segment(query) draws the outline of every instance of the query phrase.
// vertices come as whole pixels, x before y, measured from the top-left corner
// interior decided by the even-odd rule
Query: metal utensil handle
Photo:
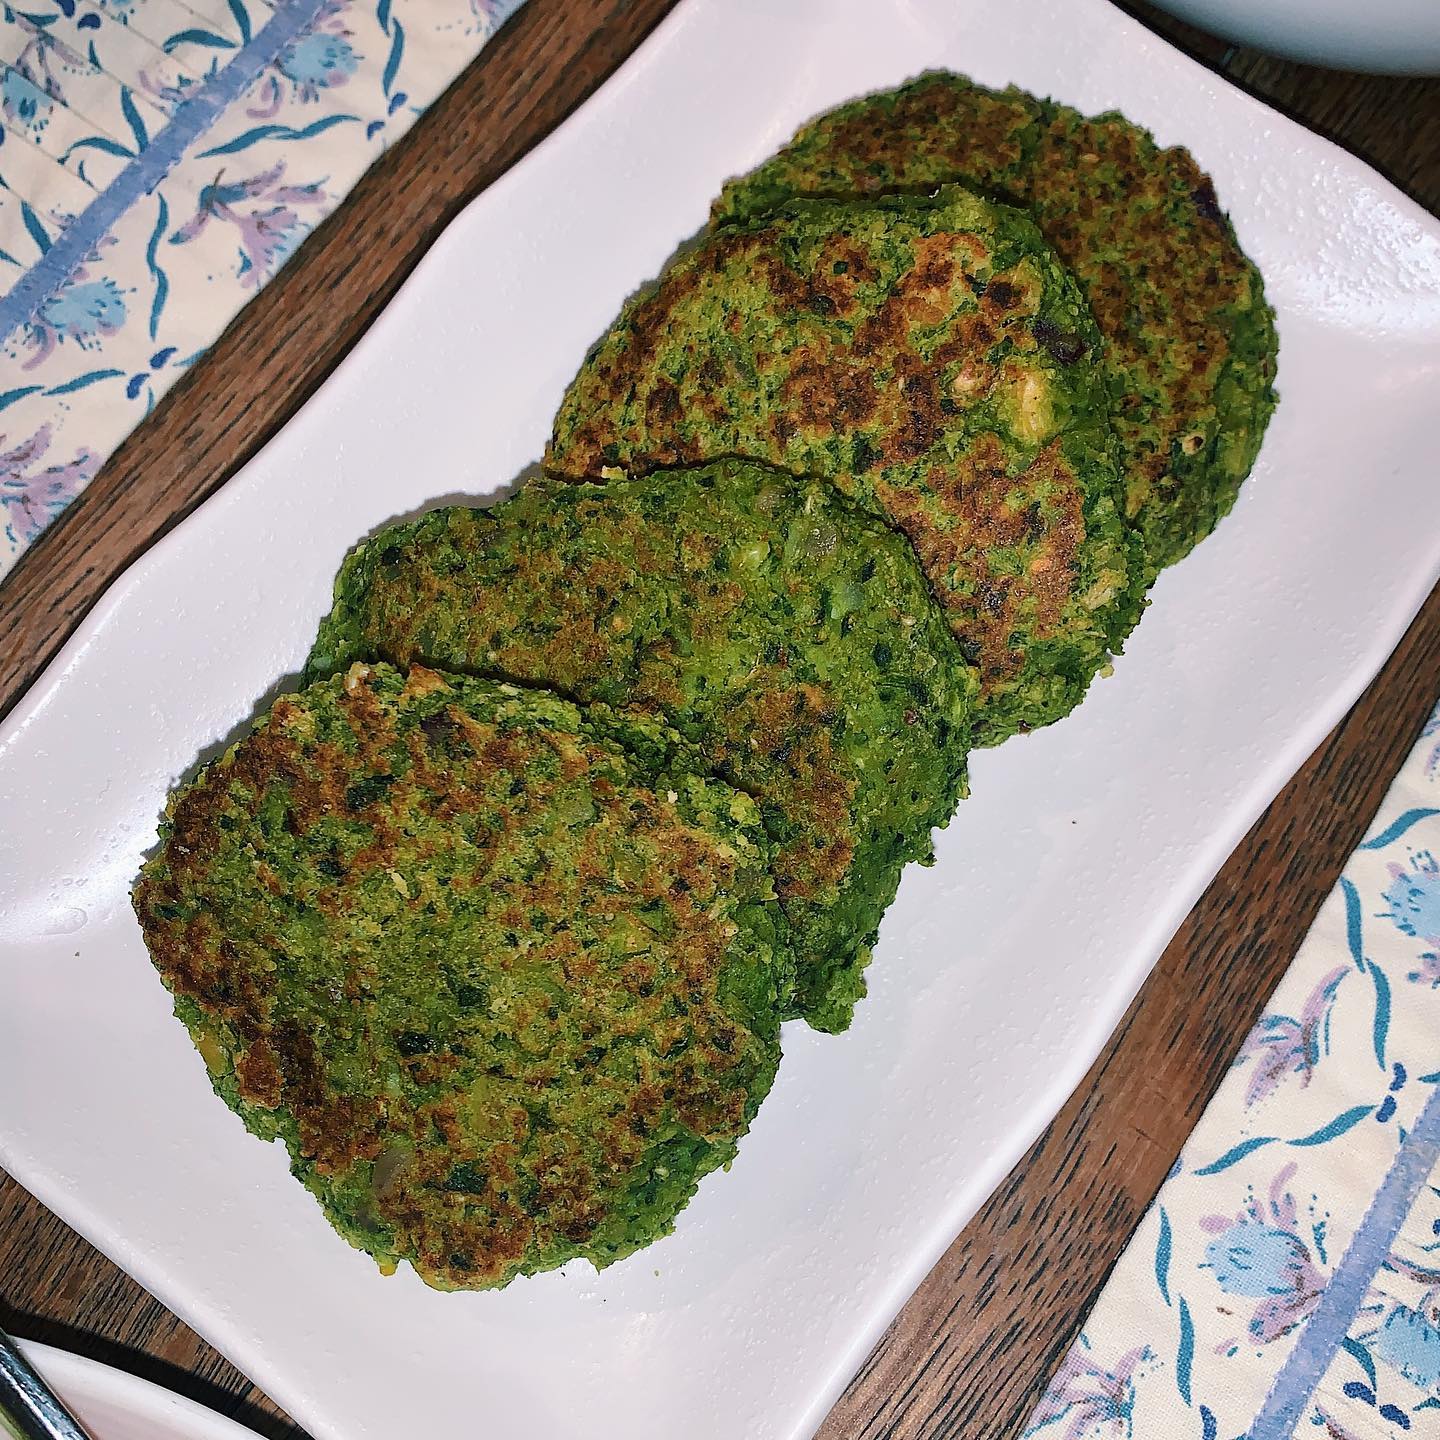
[[[92,1439],[4,1332],[0,1330],[0,1432],[24,1440],[90,1440]]]

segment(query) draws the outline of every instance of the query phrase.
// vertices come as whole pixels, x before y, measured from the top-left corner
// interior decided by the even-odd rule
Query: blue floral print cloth
[[[390,145],[472,58],[521,0],[0,0],[0,578],[87,483],[109,455]]]
[[[1438,707],[1265,1012],[1242,1044],[1230,1070],[1129,1245],[1024,1432],[1026,1440],[1427,1440],[1440,1436],[1440,861],[1440,713]]]

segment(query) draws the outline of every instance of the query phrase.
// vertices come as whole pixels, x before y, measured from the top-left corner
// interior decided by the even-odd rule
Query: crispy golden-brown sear
[[[1104,338],[1112,380],[1114,423],[1122,445],[1127,514],[1143,533],[1152,572],[1181,558],[1227,514],[1254,462],[1275,401],[1276,331],[1259,272],[1243,253],[1209,179],[1185,148],[1159,148],[1148,131],[1113,112],[1093,118],[1018,90],[990,91],[958,75],[933,72],[901,87],[844,104],[808,124],[772,159],[726,186],[713,211],[718,224],[746,222],[798,196],[865,197],[962,181],[1030,208],[1044,235],[1080,281]]]
[[[583,1256],[600,1267],[667,1233],[702,1175],[731,1159],[777,1069],[779,1016],[793,982],[786,930],[770,885],[770,845],[752,799],[696,772],[687,746],[662,726],[587,712],[547,694],[426,671],[361,666],[279,701],[251,733],[171,800],[160,850],[145,867],[133,898],[153,958],[223,1097],[257,1135],[285,1140],[295,1170],[345,1237],[389,1266],[404,1259],[438,1288],[488,1287]]]
[[[905,862],[930,859],[932,827],[946,824],[963,789],[976,683],[930,596],[906,540],[819,481],[802,481],[756,464],[732,462],[598,485],[538,481],[491,509],[449,508],[383,531],[351,552],[336,581],[336,605],[320,628],[307,674],[331,675],[357,659],[423,664],[547,685],[574,697],[663,717],[693,743],[713,770],[757,797],[777,845],[776,885],[797,937],[800,976],[794,1009],[818,1029],[843,1030],[864,987],[862,967]]]
[[[931,197],[891,197],[866,205],[806,200],[711,233],[630,304],[588,358],[561,405],[547,459],[554,470],[576,478],[731,455],[757,456],[791,471],[827,478],[905,531],[965,653],[980,669],[979,740],[989,744],[1067,714],[1132,626],[1141,608],[1135,539],[1123,521],[1097,334],[1082,295],[1026,216],[950,186]]]

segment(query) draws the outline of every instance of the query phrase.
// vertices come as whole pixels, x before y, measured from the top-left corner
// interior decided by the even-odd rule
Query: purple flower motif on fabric
[[[1413,983],[1427,985],[1433,989],[1440,988],[1440,952],[1427,951],[1418,956],[1417,969],[1407,972],[1407,979]]]
[[[1440,1388],[1440,1330],[1421,1309],[1413,1309],[1397,1303],[1390,1306],[1376,1331],[1362,1338],[1367,1341],[1372,1352],[1379,1360],[1421,1388],[1432,1391]]]
[[[1091,1358],[1087,1339],[1082,1335],[1066,1356],[1031,1417],[1021,1440],[1043,1433],[1054,1440],[1128,1440],[1132,1436],[1136,1381],[1140,1376],[1143,1365],[1154,1358],[1149,1346],[1138,1346],[1126,1351],[1108,1369]]]
[[[274,117],[290,102],[313,103],[319,100],[322,92],[346,84],[356,72],[363,57],[353,47],[354,32],[346,22],[350,0],[327,0],[305,32],[288,43],[278,54],[272,70],[252,91],[246,114],[252,118],[267,119]]]
[[[1440,1397],[1440,1267],[1420,1263],[1394,1250],[1384,1262],[1383,1271],[1424,1290],[1408,1296],[1408,1303],[1394,1298],[1380,1282],[1372,1287],[1360,1312],[1370,1323],[1369,1327],[1356,1333],[1355,1338],[1374,1358],[1418,1387]],[[1440,1241],[1420,1247],[1426,1251],[1440,1251]]]
[[[156,78],[159,67],[141,67],[138,76],[138,90],[167,111],[171,111],[187,99],[192,83],[188,78],[178,77],[173,73],[166,76],[164,71],[160,71],[160,78]]]
[[[107,276],[92,276],[92,270],[99,260],[99,248],[89,254],[84,265],[77,267],[65,284],[42,303],[20,333],[31,354],[21,368],[29,371],[42,364],[60,344],[71,343],[84,350],[98,350],[105,340],[119,333],[125,325],[127,313],[124,290]],[[115,242],[108,236],[100,248]]]
[[[291,43],[281,55],[277,64],[282,73],[294,83],[297,96],[308,103],[318,100],[320,91],[344,84],[356,71],[360,59],[346,38],[320,32],[303,36]]]
[[[1253,1064],[1243,1103],[1247,1109],[1274,1093],[1288,1075],[1299,1075],[1301,1088],[1307,1087],[1321,1059],[1329,1050],[1328,1036],[1330,1016],[1339,986],[1350,971],[1349,966],[1339,966],[1324,976],[1304,1002],[1298,1017],[1275,1013],[1264,1014],[1247,1035],[1234,1063],[1236,1067]]]
[[[1379,913],[1381,918],[1390,919],[1403,934],[1440,947],[1440,865],[1431,851],[1412,852],[1408,868],[1392,861],[1388,868],[1393,881],[1381,896],[1387,908]]]
[[[40,135],[47,126],[53,106],[51,97],[32,81],[12,68],[6,70],[0,81],[0,112],[18,130],[33,135]]]
[[[63,78],[86,73],[93,68],[83,56],[45,31],[29,30],[31,37],[13,60],[11,67],[14,76],[21,77],[53,101],[63,101],[65,97]]]
[[[0,509],[4,510],[6,534],[12,543],[27,544],[84,488],[98,468],[100,457],[83,446],[70,461],[46,466],[43,462],[52,441],[52,427],[45,423],[32,436],[7,450],[0,450]],[[0,436],[0,448],[8,444],[8,437]]]
[[[517,0],[469,0],[471,10],[480,32],[485,33],[495,30],[517,7]]]
[[[123,324],[126,312],[123,293],[113,280],[103,277],[95,281],[71,282],[42,304],[39,314],[44,324],[52,330],[59,339],[72,339],[84,346],[98,338],[117,333]]]
[[[1297,1204],[1286,1187],[1298,1168],[1292,1161],[1276,1174],[1264,1203],[1251,1191],[1242,1212],[1235,1217],[1207,1216],[1200,1221],[1201,1228],[1215,1237],[1207,1246],[1201,1268],[1211,1270],[1220,1289],[1229,1295],[1258,1301],[1246,1328],[1251,1341],[1265,1345],[1292,1331],[1312,1312],[1327,1282],[1312,1253],[1312,1248],[1323,1256],[1324,1222],[1311,1223],[1309,1239],[1301,1239]]]
[[[1346,1427],[1334,1416],[1321,1406],[1315,1405],[1311,1424],[1317,1427],[1315,1433],[1325,1440],[1361,1440],[1360,1436]],[[1319,1429],[1322,1425],[1324,1430]]]
[[[233,225],[238,232],[239,262],[235,273],[245,287],[256,290],[277,272],[309,232],[311,222],[300,214],[301,207],[323,208],[329,200],[321,181],[299,186],[284,184],[285,165],[282,160],[268,170],[244,180],[226,181],[223,172],[201,190],[196,215],[170,235],[170,243],[180,245],[193,241],[214,220]]]
[[[0,354],[14,377],[1,394],[0,579],[109,452],[126,424],[151,411],[185,368],[211,345],[229,318],[276,274],[352,184],[353,173],[403,132],[523,0],[442,0],[435,6],[401,4],[398,0],[311,0],[297,9],[284,1],[218,0],[217,7],[158,0],[48,0],[8,15],[12,47],[0,69],[0,127],[32,161],[37,141],[63,170],[53,184],[8,195],[12,231],[0,253],[0,280],[11,286],[17,308]],[[101,186],[124,171],[128,182],[108,189],[89,226],[75,225]],[[39,280],[19,294],[13,286],[44,257]]]

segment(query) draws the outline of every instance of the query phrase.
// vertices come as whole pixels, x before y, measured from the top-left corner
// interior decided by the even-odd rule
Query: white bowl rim
[[[92,1404],[105,1405],[162,1430],[156,1431],[155,1440],[255,1440],[255,1432],[187,1397],[141,1377],[74,1352],[38,1342],[18,1340],[19,1348],[68,1405],[80,1412]],[[94,1440],[107,1440],[101,1434]]]

